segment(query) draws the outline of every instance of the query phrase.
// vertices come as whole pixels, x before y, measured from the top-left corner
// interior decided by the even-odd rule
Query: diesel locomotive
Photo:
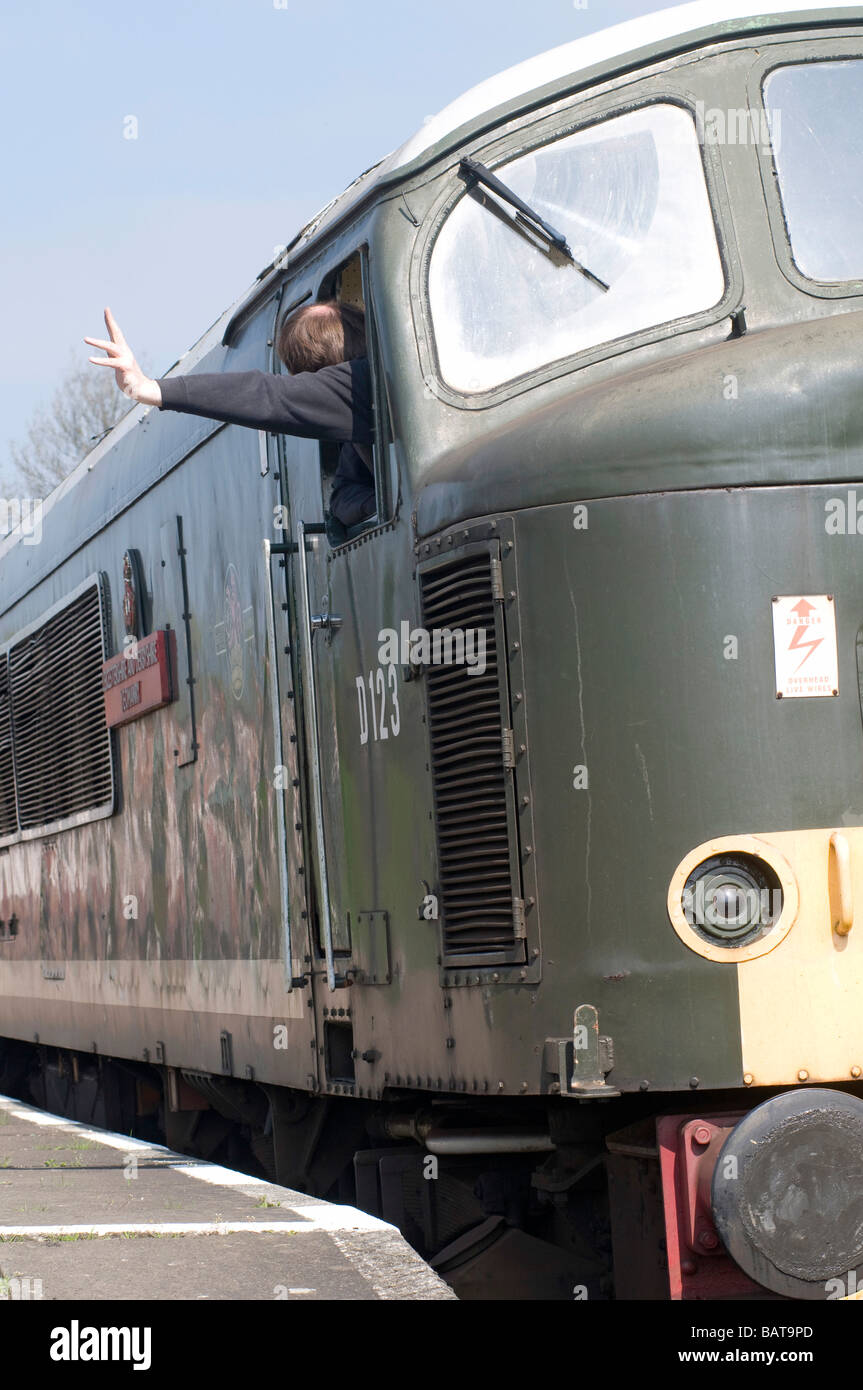
[[[463,1297],[824,1299],[852,1295],[863,1275],[860,1161],[863,1139],[863,150],[863,8],[806,2],[766,13],[740,3],[688,5],[598,33],[519,65],[456,101],[314,217],[171,372],[282,371],[274,346],[282,318],[300,304],[328,298],[365,307],[374,395],[376,515],[342,535],[327,522],[335,446],[137,406],[0,545],[0,1090],[363,1207],[397,1224]]]

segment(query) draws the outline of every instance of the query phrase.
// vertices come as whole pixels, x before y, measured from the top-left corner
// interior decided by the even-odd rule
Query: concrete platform
[[[390,1225],[355,1208],[326,1203],[282,1187],[150,1144],[60,1118],[0,1095],[0,1299],[89,1300],[453,1300],[455,1296]]]

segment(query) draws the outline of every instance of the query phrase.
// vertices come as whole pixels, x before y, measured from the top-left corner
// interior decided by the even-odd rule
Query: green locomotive
[[[273,346],[282,317],[302,302],[333,298],[365,307],[375,394],[375,517],[340,538],[325,529],[332,446],[136,408],[0,547],[0,1083],[114,1128],[137,1126],[189,1151],[257,1165],[283,1183],[350,1200],[397,1223],[464,1297],[843,1297],[863,1274],[857,1157],[863,1132],[863,539],[863,241],[861,237],[863,10],[838,4],[785,6],[775,14],[699,3],[605,31],[532,60],[468,93],[324,209],[172,371],[281,370]]]

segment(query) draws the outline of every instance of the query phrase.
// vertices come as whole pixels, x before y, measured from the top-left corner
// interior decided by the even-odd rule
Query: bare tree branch
[[[49,404],[34,411],[24,440],[11,442],[8,451],[13,475],[4,479],[4,490],[44,498],[77,464],[96,442],[135,405],[116,388],[113,375],[93,368],[89,363],[75,363],[64,375]]]

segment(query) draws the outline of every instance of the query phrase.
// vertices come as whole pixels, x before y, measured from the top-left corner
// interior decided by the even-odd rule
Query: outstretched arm
[[[373,438],[371,382],[368,360],[363,358],[324,367],[317,371],[286,375],[257,370],[240,372],[190,373],[161,379],[162,408],[271,431],[323,440],[369,444]]]
[[[109,356],[88,359],[95,364],[114,368],[119,388],[130,398],[144,404],[266,430],[338,442],[372,443],[374,431],[370,369],[366,357],[291,376],[261,371],[180,374],[152,381],[143,374],[109,309],[104,314],[111,340],[84,339],[90,345],[104,349]]]
[[[117,386],[127,397],[142,404],[158,406],[162,405],[162,394],[158,381],[146,377],[139,366],[110,310],[107,306],[104,311],[105,324],[109,334],[109,340],[83,339],[87,344],[105,351],[108,355],[102,358],[91,356],[88,361],[96,365],[107,365],[115,370]]]

